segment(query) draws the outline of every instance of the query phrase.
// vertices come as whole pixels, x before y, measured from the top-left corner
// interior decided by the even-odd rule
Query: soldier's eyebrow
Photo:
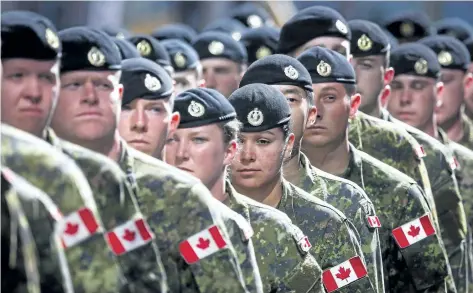
[[[266,130],[266,131],[261,132],[261,134],[268,134],[272,136],[275,136],[276,134],[270,130]]]
[[[321,93],[329,92],[334,91],[337,93],[339,92],[335,87],[331,86],[327,86],[327,87],[322,88],[320,92]]]
[[[297,89],[293,88],[288,89],[282,90],[282,92],[284,95],[291,94],[300,94],[300,93]]]

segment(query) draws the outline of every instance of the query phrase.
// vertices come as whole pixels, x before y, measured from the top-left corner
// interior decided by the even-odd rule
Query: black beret
[[[164,47],[159,41],[152,37],[148,35],[136,35],[127,39],[135,45],[137,49],[141,56],[152,61],[157,63],[160,65],[170,73],[172,72],[172,68],[168,53]]]
[[[276,53],[279,39],[280,30],[273,27],[264,26],[264,27],[257,28],[248,30],[243,34],[240,41],[246,48],[248,56],[248,61],[250,64],[257,60],[272,54]]]
[[[204,88],[195,88],[183,92],[176,96],[174,106],[174,110],[180,112],[180,121],[179,128],[188,128],[197,127],[230,120],[236,118],[236,114],[235,110],[226,97],[221,94],[216,90]]]
[[[435,52],[425,45],[418,43],[409,43],[403,44],[392,50],[390,57],[390,63],[394,70],[396,75],[406,74],[432,78],[437,79],[440,74],[440,65],[437,59]]]
[[[296,59],[286,55],[278,54],[265,57],[255,62],[249,66],[240,83],[239,88],[249,84],[260,83],[270,85],[292,85],[300,87],[311,92],[313,91],[311,77],[306,68]]]
[[[156,28],[150,35],[158,40],[173,39],[179,39],[191,44],[193,40],[197,35],[197,32],[191,27],[187,25],[177,23],[179,24],[171,24]]]
[[[399,44],[398,40],[393,36],[393,34],[384,28],[382,28],[383,31],[388,38],[391,50],[398,46]]]
[[[236,41],[230,36],[226,34],[219,32],[206,32],[197,36],[194,41],[193,47],[197,52],[201,60],[209,58],[223,58],[231,60],[237,63],[247,63],[247,54],[246,50],[242,44]]]
[[[300,11],[284,24],[281,30],[278,48],[279,53],[287,54],[315,38],[323,36],[331,36],[343,38],[347,40],[351,40],[351,33],[346,20],[342,15],[332,8],[321,6],[313,6]]]
[[[122,73],[120,82],[124,87],[122,102],[122,106],[131,102],[135,99],[139,98],[152,100],[170,97],[173,92],[173,81],[167,72],[159,65],[147,59],[140,57],[136,58],[133,58],[122,61]]]
[[[272,24],[272,18],[268,12],[262,7],[253,3],[246,3],[238,6],[231,11],[230,16],[235,19],[239,21],[249,28],[255,28],[263,26],[268,24]]]
[[[97,70],[101,71],[112,70],[120,70],[121,66],[121,56],[119,50],[111,38],[102,31],[85,27],[73,27],[58,32],[63,45],[63,52],[61,60],[61,74],[68,71],[85,70]]]
[[[463,20],[459,18],[447,18],[441,20],[434,23],[434,27],[438,35],[449,35],[463,41],[473,36],[473,28],[470,24]]]
[[[302,53],[297,59],[303,64],[310,74],[313,84],[318,83],[327,83],[332,82],[350,84],[356,84],[356,77],[354,69],[345,56],[344,56],[339,53],[329,49],[321,47],[312,47]]]
[[[53,60],[60,56],[62,49],[62,45],[55,27],[50,20],[36,13],[27,11],[9,11],[1,14],[1,59],[14,58],[21,58],[41,60]]]
[[[121,39],[125,39],[131,37],[131,33],[125,29],[123,28],[116,27],[110,26],[103,26],[99,28],[104,31],[107,35]]]
[[[177,39],[169,39],[161,41],[161,43],[165,48],[171,60],[172,65],[175,71],[178,72],[194,69],[199,65],[199,57],[197,53],[192,46],[185,42],[181,40]]]
[[[286,98],[280,91],[268,85],[255,83],[247,85],[236,90],[228,99],[235,109],[238,119],[243,125],[241,131],[244,132],[260,132],[288,124],[290,122],[291,114],[291,110]]]
[[[388,36],[384,33],[380,26],[372,22],[364,20],[357,20],[359,19],[349,21],[348,24],[352,33],[351,46],[351,52],[354,57],[362,57],[374,55],[383,55],[387,53],[390,48],[390,44]]]
[[[429,18],[425,13],[418,11],[404,11],[398,14],[395,14],[384,22],[382,26],[388,30],[395,38],[400,39],[407,39],[414,38],[418,39],[432,35],[433,31],[431,27],[431,22]]]
[[[457,69],[466,71],[470,63],[470,55],[468,50],[464,44],[456,38],[449,36],[444,35],[442,36],[432,36],[419,40],[418,42],[425,45],[431,49],[437,54],[438,62],[442,68],[451,69]]]
[[[119,49],[122,60],[133,58],[141,57],[141,56],[134,44],[124,39],[113,37],[112,39]]]
[[[467,39],[463,42],[467,48],[470,54],[470,61],[473,62],[473,37],[471,37]]]
[[[244,32],[248,30],[248,28],[240,22],[234,19],[230,18],[221,18],[223,19],[218,19],[210,23],[203,28],[202,32],[215,31],[225,33],[231,35],[234,40],[239,41],[240,41],[241,37]]]

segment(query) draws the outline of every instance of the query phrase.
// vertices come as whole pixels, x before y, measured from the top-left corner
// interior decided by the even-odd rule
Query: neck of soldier
[[[431,120],[427,121],[424,126],[418,128],[421,130],[431,136],[435,138],[438,138],[438,129],[436,121],[435,115],[434,113]]]
[[[308,146],[304,143],[303,148],[311,164],[315,167],[328,173],[335,175],[343,174],[348,167],[350,158],[349,150],[348,133],[346,132],[344,137],[320,147],[311,145]]]
[[[280,176],[276,176],[276,178],[265,184],[257,188],[242,188],[238,186],[234,185],[234,187],[238,193],[242,194],[254,200],[272,207],[276,208],[281,200],[283,194],[282,187],[282,173]]]
[[[226,191],[226,184],[225,178],[227,177],[226,175],[226,171],[224,171],[214,182],[209,184],[206,186],[211,192],[213,196],[213,197],[221,202],[223,202],[227,199],[228,195]]]
[[[360,106],[359,111],[360,111],[364,113],[373,117],[380,118],[381,116],[381,104],[378,100],[377,102],[370,105],[368,105]]]
[[[298,147],[294,146],[291,158],[284,163],[283,171],[283,175],[286,180],[292,183],[298,182],[300,178],[299,169],[300,171],[301,154],[300,150],[302,141],[300,139]]]
[[[117,162],[120,156],[120,137],[117,129],[113,135],[106,136],[103,139],[91,141],[86,141],[80,144],[80,145],[96,152],[104,155]]]
[[[464,127],[461,118],[461,113],[459,112],[452,118],[439,125],[444,131],[446,131],[448,138],[453,141],[460,141],[462,138],[464,134]]]

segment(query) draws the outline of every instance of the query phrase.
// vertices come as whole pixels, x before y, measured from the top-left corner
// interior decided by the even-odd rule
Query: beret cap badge
[[[293,80],[296,80],[299,76],[299,72],[291,65],[290,65],[286,67],[285,66],[284,71],[285,75],[289,78]]]
[[[209,52],[213,55],[219,55],[223,53],[225,48],[223,43],[219,41],[213,41],[209,44],[208,48]]]
[[[410,22],[403,22],[400,27],[400,30],[401,34],[405,37],[410,37],[414,35],[414,25]]]
[[[88,60],[91,65],[98,67],[103,66],[101,65],[105,64],[106,59],[104,54],[97,48],[96,47],[92,47],[89,51],[87,55]]]
[[[136,47],[139,52],[141,56],[148,56],[151,52],[152,50],[151,45],[148,41],[144,40],[141,40],[136,46]]]
[[[231,34],[232,38],[236,41],[240,41],[240,40],[242,36],[240,32],[236,31]]]
[[[181,52],[177,52],[174,56],[174,61],[177,67],[178,66],[180,68],[184,68],[186,66],[187,60],[185,56]]]
[[[263,58],[272,54],[271,50],[267,47],[265,46],[261,46],[256,52],[256,57],[258,60]]]
[[[263,25],[263,21],[260,16],[256,15],[250,15],[249,17],[248,15],[247,21],[248,25],[252,28],[257,28],[262,26]]]
[[[441,51],[438,55],[438,60],[440,64],[444,66],[448,66],[448,65],[452,64],[453,60],[453,58],[451,54],[447,51]]]
[[[321,76],[326,77],[330,75],[332,70],[330,64],[327,63],[322,60],[318,65],[317,68],[317,73]]]
[[[150,75],[151,74],[146,74],[146,76],[144,82],[146,88],[151,91],[154,92],[158,91],[161,87],[161,83],[158,78],[155,77]]]
[[[341,20],[337,20],[335,24],[336,28],[343,34],[347,34],[348,33],[348,29],[345,23],[344,24]]]
[[[45,32],[45,36],[46,40],[51,47],[51,48],[56,49],[59,47],[59,39],[57,35],[49,28],[46,28]]]
[[[424,59],[420,59],[415,63],[414,68],[416,73],[421,75],[425,75],[427,73],[428,69],[428,64],[426,60]]]
[[[254,108],[253,110],[248,113],[247,118],[249,124],[256,127],[261,125],[263,123],[264,119],[263,113],[258,108]]]
[[[203,105],[195,101],[191,101],[191,102],[188,107],[188,112],[191,116],[196,117],[200,117],[204,115],[205,113],[205,109]]]
[[[371,49],[373,44],[371,39],[367,36],[364,34],[358,39],[357,44],[358,48],[362,51],[367,51]]]

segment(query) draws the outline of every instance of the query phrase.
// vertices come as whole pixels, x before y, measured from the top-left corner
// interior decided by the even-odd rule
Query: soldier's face
[[[368,56],[366,57],[358,57],[352,59],[352,64],[356,72],[357,90],[361,95],[361,99],[360,110],[368,114],[372,113],[375,108],[378,107],[378,98],[384,86],[385,60],[383,56]]]
[[[470,111],[468,112],[473,113],[473,86],[469,85],[471,86],[466,87],[465,92],[465,99],[464,97],[466,108]],[[470,63],[470,65],[468,71],[471,74],[473,74],[473,63]]]
[[[161,159],[161,154],[165,145],[167,137],[175,131],[179,122],[179,113],[172,113],[172,102],[170,97],[166,99],[153,100],[139,99],[134,99],[131,103],[122,106],[118,128],[120,134],[132,147],[156,158]]]
[[[310,106],[307,99],[305,91],[301,88],[296,86],[290,85],[271,85],[280,91],[284,94],[291,108],[291,116],[292,130],[295,136],[295,145],[299,144],[302,138],[304,131],[309,124],[313,124],[316,119],[317,111],[315,106]]]
[[[311,147],[339,146],[346,138],[349,119],[355,115],[360,102],[360,95],[354,95],[351,99],[347,94],[344,85],[339,83],[322,83],[320,84],[313,84],[314,93],[317,110],[317,119],[315,123],[307,128],[303,137],[302,150],[304,146]]]
[[[231,177],[232,183],[236,190],[244,194],[254,194],[254,189],[258,189],[266,187],[280,180],[282,163],[284,159],[289,158],[293,146],[294,138],[292,134],[285,140],[282,128],[274,128],[266,131],[254,133],[240,133],[240,140],[239,150],[231,166]],[[248,190],[252,192],[244,192]]]
[[[442,126],[442,125],[450,127],[449,124],[455,121],[460,118],[461,112],[461,108],[464,100],[465,76],[464,72],[457,70],[445,69],[441,69],[441,80],[444,85],[443,94],[440,96],[438,96],[439,103],[435,110],[436,115],[437,119],[437,123]]]
[[[117,126],[123,88],[119,83],[120,72],[106,71],[74,71],[61,74],[61,88],[57,108],[54,114],[52,122],[52,127],[61,138],[79,144],[92,142],[106,138],[113,138]]]
[[[19,58],[15,59],[3,60],[2,63],[3,70],[2,75],[1,98],[1,121],[5,123],[35,135],[41,137],[53,111],[57,100],[57,87],[59,86],[58,65],[58,61],[39,61]]]
[[[323,37],[318,37],[308,42],[301,46],[291,53],[291,57],[292,56],[296,58],[306,50],[310,48],[315,46],[324,47],[337,52],[345,56],[349,59],[351,55],[350,50],[350,45],[349,41],[339,37],[325,36]]]
[[[225,144],[223,134],[223,130],[217,123],[203,126],[191,128],[178,129],[170,138],[166,147],[165,158],[167,163],[187,172],[201,180],[206,187],[210,190],[222,176],[225,170],[225,167],[229,165],[235,156],[237,149],[237,145],[235,141]]]
[[[208,58],[210,59],[200,60],[203,68],[203,75],[207,88],[214,89],[218,91],[226,97],[229,97],[238,87],[242,77],[241,65],[229,60],[221,58]]]
[[[187,71],[179,72],[175,72],[174,75],[175,86],[174,84],[175,89],[175,93],[176,95],[189,89],[195,88],[199,86],[199,82],[200,78],[198,76],[197,72],[194,70],[185,70]]]
[[[391,94],[387,104],[387,108],[394,117],[408,124],[421,130],[423,130],[432,123],[434,111],[437,102],[436,91],[436,81],[431,78],[414,76],[412,75],[401,74],[401,75],[396,76],[391,84]]]

